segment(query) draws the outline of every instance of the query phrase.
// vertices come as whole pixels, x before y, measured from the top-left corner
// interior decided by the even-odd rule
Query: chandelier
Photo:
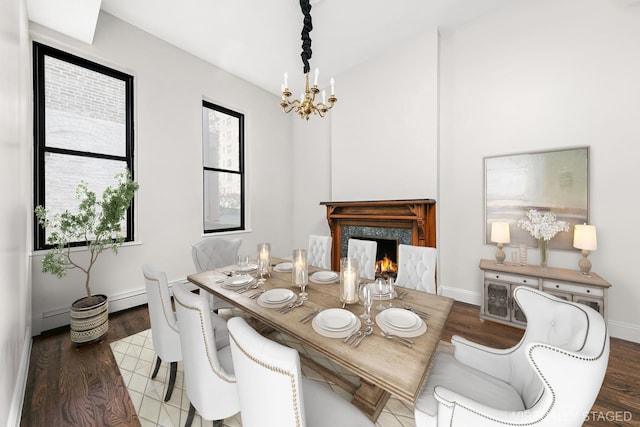
[[[285,113],[294,111],[303,119],[308,120],[310,115],[317,114],[324,117],[328,110],[332,108],[337,99],[335,96],[335,83],[333,78],[330,79],[331,93],[327,100],[325,90],[322,91],[322,101],[316,104],[315,98],[320,92],[317,85],[318,81],[319,71],[317,67],[315,71],[314,85],[310,88],[309,79],[309,73],[310,69],[309,62],[312,56],[310,32],[312,30],[311,7],[309,0],[300,0],[301,9],[304,16],[303,27],[301,34],[302,42],[302,51],[301,55],[303,63],[303,69],[306,81],[305,88],[305,92],[301,95],[299,99],[289,100],[292,94],[288,87],[288,74],[284,72],[284,82],[281,87],[282,91],[282,98],[280,105]]]

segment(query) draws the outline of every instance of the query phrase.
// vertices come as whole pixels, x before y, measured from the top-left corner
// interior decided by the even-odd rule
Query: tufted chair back
[[[179,328],[177,323],[176,316],[171,305],[171,299],[166,274],[157,270],[148,263],[142,266],[145,282],[152,336],[154,348],[160,359],[166,362],[175,362],[183,360],[180,346]]]
[[[331,270],[331,255],[332,237],[328,236],[310,235],[309,238],[307,256],[308,265],[328,270]]]
[[[192,257],[197,273],[231,265],[236,263],[238,249],[241,244],[241,239],[206,238],[192,245]],[[235,306],[212,294],[208,294],[207,298],[211,309],[217,312],[220,309],[230,309]]]
[[[174,285],[174,296],[177,316],[180,327],[180,343],[183,355],[185,390],[190,403],[205,420],[220,420],[233,415],[239,411],[239,404],[236,386],[236,381],[229,347],[216,348],[216,339],[213,318],[216,314],[211,312],[205,299],[189,291],[184,283]]]
[[[430,247],[423,247],[401,244],[398,247],[398,272],[396,282],[399,285],[429,293],[437,293],[435,276],[437,253],[437,249]]]
[[[502,350],[479,345],[458,336],[451,337],[455,348],[453,356],[437,353],[425,386],[416,404],[416,426],[482,426],[527,425],[541,427],[577,427],[582,425],[600,390],[607,369],[610,346],[606,324],[600,313],[585,305],[569,302],[533,288],[521,286],[514,290],[513,296],[527,317],[527,326],[524,336],[516,346]]]
[[[360,276],[364,278],[372,280],[375,279],[375,267],[377,248],[377,242],[368,240],[350,239],[348,241],[348,256],[358,260],[360,271]]]
[[[241,243],[241,239],[206,238],[192,245],[192,256],[194,263],[197,272],[207,271],[213,269],[235,264],[238,250]]]

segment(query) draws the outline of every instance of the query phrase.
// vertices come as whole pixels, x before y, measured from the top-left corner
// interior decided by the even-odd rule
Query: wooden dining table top
[[[300,341],[364,379],[397,397],[414,403],[420,392],[432,357],[437,347],[454,301],[450,298],[423,292],[396,285],[396,293],[407,292],[402,301],[394,298],[392,306],[401,308],[404,302],[418,310],[428,312],[431,316],[426,320],[427,330],[423,335],[410,338],[414,343],[411,349],[394,339],[382,337],[380,328],[374,323],[374,333],[363,340],[357,348],[343,342],[341,338],[329,338],[319,334],[312,327],[312,322],[300,323],[301,319],[316,309],[341,308],[343,305],[339,298],[339,283],[317,284],[310,281],[306,288],[308,299],[303,305],[284,314],[275,309],[259,306],[257,299],[249,299],[250,295],[260,290],[283,288],[299,293],[301,289],[292,287],[292,272],[271,271],[271,275],[260,288],[243,293],[223,288],[221,278],[233,267],[228,267],[189,275],[188,280],[203,289],[229,302],[263,323]],[[358,316],[364,312],[361,304],[347,304],[344,308]],[[374,301],[371,312],[372,318],[379,312],[376,307],[380,301]],[[309,267],[309,276],[320,269]],[[273,264],[286,261],[274,259]],[[387,300],[380,302],[388,305]],[[361,330],[365,328],[363,320]]]

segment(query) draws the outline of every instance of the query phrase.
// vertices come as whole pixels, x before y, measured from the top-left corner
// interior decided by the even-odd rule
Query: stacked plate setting
[[[249,275],[243,274],[245,275],[238,275],[230,277],[222,282],[222,287],[226,289],[230,289],[235,290],[243,287],[249,285],[253,281],[253,277]]]
[[[266,308],[271,308],[275,309],[280,308],[292,301],[295,300],[296,296],[294,292],[288,289],[278,288],[268,290],[262,294],[258,298],[258,304]]]
[[[331,271],[319,271],[314,273],[310,276],[310,280],[315,283],[319,284],[323,284],[334,283],[338,280],[339,276],[338,273]]]
[[[273,270],[279,272],[291,272],[293,267],[292,263],[290,262],[282,262],[284,263],[280,263],[274,266]]]
[[[333,338],[342,338],[347,336],[356,330],[359,329],[361,324],[359,319],[354,314],[347,310],[339,308],[333,308],[329,309],[325,309],[315,316],[312,323],[313,328],[321,335]]]
[[[426,331],[426,326],[421,318],[414,313],[405,309],[395,308],[388,308],[378,314],[375,319],[378,324],[384,331],[398,335],[407,337],[420,335]]]

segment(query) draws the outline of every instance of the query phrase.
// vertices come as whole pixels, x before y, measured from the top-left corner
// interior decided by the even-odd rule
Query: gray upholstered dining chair
[[[307,259],[308,265],[328,270],[331,270],[331,255],[332,237],[330,236],[310,235],[309,238],[307,254]]]
[[[360,276],[367,279],[374,280],[375,278],[375,268],[377,249],[377,242],[369,240],[349,239],[348,242],[348,256],[358,260],[360,272]]]
[[[175,313],[172,308],[171,299],[167,278],[165,273],[157,270],[149,264],[145,264],[142,268],[145,281],[153,345],[157,355],[156,364],[151,377],[155,379],[159,371],[162,361],[170,363],[170,374],[165,398],[165,402],[169,401],[172,395],[176,379],[177,369],[177,363],[182,360],[179,331]]]
[[[248,325],[243,318],[235,317],[228,321],[231,350],[237,383],[243,427],[325,427],[329,426],[374,427],[373,423],[353,405],[326,387],[313,380],[302,378],[298,353],[295,349],[284,346],[265,338]]]
[[[398,247],[398,269],[397,273],[396,284],[429,293],[437,294],[437,287],[435,278],[437,254],[437,249],[430,247],[424,247],[401,244]]]
[[[520,342],[512,348],[496,349],[480,345],[454,335],[451,341],[455,348],[454,353],[438,352],[435,356],[425,385],[415,404],[415,419],[417,427],[454,426],[504,426],[577,427],[582,425],[599,392],[607,369],[610,345],[606,324],[602,316],[590,307],[561,299],[533,288],[521,286],[514,290],[515,299],[527,317],[526,331]]]
[[[239,412],[239,402],[227,328],[225,321],[210,310],[206,298],[189,291],[183,282],[173,286],[177,318],[180,326],[180,346],[182,350],[185,388],[190,404],[186,427],[190,426],[197,410],[201,417],[207,420],[214,420],[214,426],[222,427],[222,420]]]
[[[192,245],[192,257],[197,273],[236,264],[238,250],[241,244],[242,240],[238,238],[234,239],[212,238],[206,238]],[[210,308],[216,312],[220,309],[232,309],[234,306],[210,293],[209,298]]]

